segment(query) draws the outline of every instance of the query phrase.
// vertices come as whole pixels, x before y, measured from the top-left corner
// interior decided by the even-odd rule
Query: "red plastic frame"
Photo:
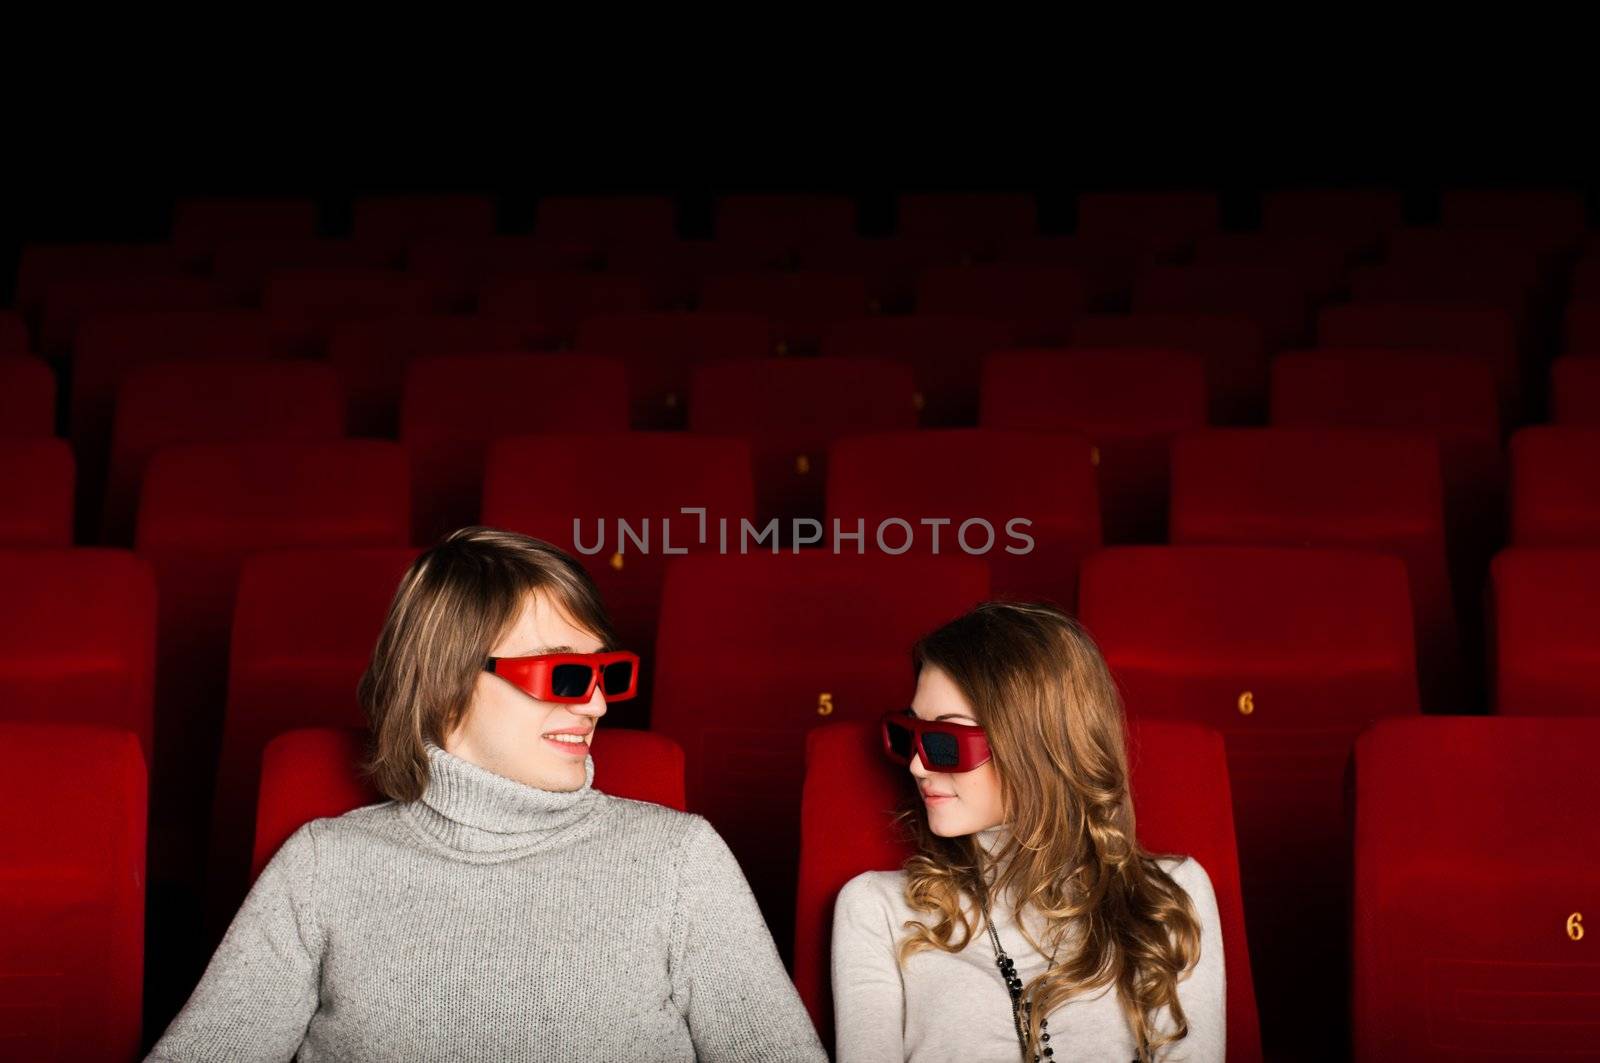
[[[633,698],[637,692],[640,664],[640,656],[628,650],[592,654],[563,653],[520,657],[488,657],[483,669],[499,676],[538,700],[570,704],[580,704],[589,701],[602,678],[604,668],[612,664],[627,662],[632,664],[629,687],[624,693],[603,695],[608,703]],[[553,670],[558,665],[577,665],[590,669],[589,681],[582,696],[558,696],[552,688]]]
[[[891,739],[891,728],[899,728],[909,733],[912,751],[920,758],[925,769],[934,773],[962,773],[976,769],[989,760],[992,755],[984,729],[979,726],[946,721],[926,721],[912,715],[908,709],[885,711],[880,720],[880,735],[885,755],[895,763],[906,765],[910,763],[910,756],[902,757],[894,751]],[[931,733],[950,736],[956,744],[957,759],[953,766],[934,765],[928,755],[923,743],[924,736]]]

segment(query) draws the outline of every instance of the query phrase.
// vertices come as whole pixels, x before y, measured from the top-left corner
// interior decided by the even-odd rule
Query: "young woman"
[[[574,560],[543,542],[507,532],[471,526],[420,555],[403,579],[359,690],[376,742],[367,770],[390,801],[304,824],[278,851],[248,895],[193,994],[152,1051],[149,1060],[608,1060],[827,1061],[734,856],[705,818],[595,791],[590,748],[610,697],[632,696],[638,659],[617,649],[594,584]]]
[[[912,652],[918,679],[910,708],[883,717],[887,754],[910,767],[922,800],[906,817],[918,847],[901,871],[863,873],[846,884],[836,901],[832,956],[838,1063],[1026,1061],[1222,1061],[1225,1054],[1225,967],[1215,899],[1208,874],[1192,857],[1156,857],[1139,846],[1130,796],[1122,705],[1107,667],[1087,633],[1071,618],[1047,604],[988,602],[921,639]]]

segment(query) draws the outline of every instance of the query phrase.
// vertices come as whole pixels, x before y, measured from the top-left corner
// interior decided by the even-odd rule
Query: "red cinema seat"
[[[1035,236],[1038,231],[1037,202],[1032,193],[913,193],[899,196],[897,207],[897,231],[905,237],[938,239],[960,243],[967,251],[983,254],[1002,241]]]
[[[1591,752],[1600,737],[1600,719],[1421,718],[1381,721],[1357,741],[1354,770],[1356,818],[1352,1020],[1355,1058],[1364,1060],[1579,1059],[1594,1055],[1600,1036],[1600,966],[1588,959],[1594,896],[1600,892],[1600,823],[1596,821]]]
[[[440,293],[431,288],[423,279],[393,270],[379,269],[305,268],[276,271],[268,277],[262,295],[262,308],[271,320],[275,343],[286,354],[323,356],[334,328],[342,322],[431,313],[444,310]]]
[[[831,446],[828,463],[826,528],[862,537],[854,541],[834,539],[836,550],[890,557],[910,551],[981,554],[989,560],[994,592],[1052,601],[1069,612],[1075,607],[1078,565],[1083,556],[1100,545],[1098,496],[1089,440],[1078,434],[974,429],[924,430],[841,437]]]
[[[1207,403],[1203,363],[1197,355],[1168,351],[1039,349],[1000,352],[985,359],[981,391],[980,423],[986,428],[1080,433],[1092,441],[1100,491],[1103,537],[1108,542],[1165,540],[1170,440],[1176,433],[1206,425]]]
[[[1600,358],[1586,358],[1567,356],[1556,359],[1552,365],[1550,399],[1551,418],[1556,424],[1600,426]]]
[[[1178,266],[1152,265],[1141,272],[1132,289],[1132,309],[1134,313],[1237,314],[1257,323],[1270,346],[1300,345],[1306,338],[1313,296],[1312,283],[1295,271],[1276,264],[1211,263]]]
[[[356,242],[399,252],[422,240],[445,238],[485,238],[494,236],[496,221],[496,207],[493,198],[477,195],[437,195],[433,196],[358,196],[353,205],[353,235]]]
[[[861,721],[820,726],[808,734],[801,811],[801,833],[794,972],[796,986],[826,1044],[832,1047],[831,950],[833,905],[841,887],[862,871],[900,869],[913,850],[892,828],[893,811],[917,801],[908,771],[885,760],[877,726]],[[1191,854],[1206,870],[1216,894],[1226,958],[1228,1001],[1228,1059],[1261,1061],[1260,1028],[1250,963],[1226,759],[1221,735],[1207,728],[1181,723],[1147,722],[1129,726],[1130,787],[1137,816],[1139,842],[1150,852]]]
[[[145,313],[224,310],[236,306],[236,295],[221,283],[209,278],[173,275],[124,278],[62,281],[50,285],[45,294],[40,314],[39,347],[46,354],[57,355],[76,349],[80,329],[97,318]]]
[[[1588,356],[1600,355],[1600,299],[1591,297],[1585,299],[1575,298],[1566,305],[1563,322],[1563,349],[1566,354]]]
[[[988,565],[984,557],[861,557],[812,549],[798,553],[734,555],[677,556],[668,564],[663,592],[651,728],[677,741],[685,751],[688,809],[706,815],[729,843],[751,884],[782,954],[791,952],[805,734],[822,723],[871,718],[911,697],[910,647],[917,638],[989,597]],[[715,692],[708,697],[706,677],[715,674]]]
[[[403,575],[418,551],[403,547],[338,547],[262,551],[243,560],[231,628],[226,708],[212,811],[206,902],[209,928],[214,941],[219,939],[247,890],[250,868],[250,845],[263,751],[277,735],[302,727],[365,726],[355,693]]]
[[[1547,232],[1575,236],[1586,227],[1587,212],[1583,193],[1580,189],[1448,189],[1441,194],[1441,221],[1445,227],[1500,227],[1524,231]]]
[[[1600,545],[1600,481],[1595,474],[1600,465],[1600,427],[1530,426],[1518,430],[1510,439],[1510,544],[1518,546]]]
[[[691,372],[695,366],[731,359],[762,358],[771,352],[770,323],[763,317],[751,314],[666,312],[593,316],[581,322],[577,335],[577,349],[622,359],[628,370],[631,425],[641,429],[683,427]]]
[[[70,447],[65,441],[47,436],[34,438],[0,438],[0,518],[0,547],[71,546],[73,541],[75,463]]]
[[[1274,190],[1263,197],[1261,208],[1262,230],[1272,233],[1348,234],[1363,241],[1376,242],[1377,238],[1404,223],[1403,201],[1399,190],[1382,188],[1357,187],[1353,188],[1303,188]]]
[[[394,255],[377,246],[348,239],[286,238],[281,237],[229,242],[220,245],[213,251],[211,273],[247,302],[259,304],[267,278],[277,272],[290,269],[383,269],[393,264]]]
[[[111,444],[108,481],[101,527],[101,542],[118,545],[131,544],[142,476],[151,457],[161,447],[178,443],[256,440],[335,440],[344,435],[344,401],[334,369],[324,364],[284,359],[190,359],[147,363],[129,371],[119,390]]]
[[[152,748],[152,706],[156,648],[156,586],[150,565],[126,551],[96,548],[0,548],[0,583],[7,591],[0,613],[0,718],[10,721],[89,724],[127,730],[137,737],[146,753]]]
[[[1343,782],[1354,737],[1376,718],[1418,713],[1413,621],[1404,565],[1398,558],[1338,549],[1197,546],[1108,548],[1088,557],[1080,574],[1079,616],[1102,650],[1133,720],[1176,718],[1217,728],[1226,738],[1252,952],[1269,1057],[1304,1038],[1305,1029],[1342,1030],[1348,989],[1346,920],[1350,871]]]
[[[1004,322],[982,318],[916,314],[875,316],[841,323],[827,331],[821,346],[822,356],[892,360],[910,365],[915,379],[920,423],[926,427],[970,426],[976,423],[980,369],[984,355],[1014,343],[1014,328]]]
[[[1176,545],[1307,546],[1365,549],[1391,554],[1405,561],[1415,614],[1422,704],[1433,712],[1463,712],[1462,652],[1449,577],[1444,529],[1442,478],[1437,443],[1430,435],[1399,430],[1262,428],[1202,430],[1179,435],[1173,442],[1170,541]]]
[[[567,270],[501,276],[488,281],[478,294],[477,309],[485,317],[518,322],[564,343],[572,343],[582,319],[598,315],[640,313],[655,309],[644,282],[636,277],[607,273]]]
[[[24,353],[0,354],[0,438],[42,438],[55,436],[57,386],[55,374],[49,364],[42,359]]]
[[[29,354],[31,345],[25,320],[19,312],[12,310],[0,310],[0,357]]]
[[[716,206],[716,236],[719,241],[776,248],[797,248],[820,241],[854,239],[857,226],[856,202],[848,196],[813,195],[748,194],[723,196]]]
[[[315,818],[337,816],[362,806],[386,800],[360,776],[359,765],[369,739],[365,728],[305,728],[283,733],[267,745],[263,755],[251,879],[257,877],[283,842],[303,824]],[[627,800],[647,801],[684,811],[684,753],[676,743],[661,735],[621,728],[610,729],[603,722],[591,748],[595,763],[594,789]]]
[[[1181,253],[1201,238],[1218,230],[1220,226],[1220,205],[1216,194],[1208,192],[1104,192],[1081,194],[1078,200],[1078,234],[1094,238],[1122,241],[1138,247],[1146,254],[1164,258]]]
[[[197,876],[211,801],[211,784],[222,728],[230,631],[240,568],[250,552],[304,546],[405,546],[410,533],[409,477],[405,451],[397,442],[342,440],[333,442],[263,441],[174,445],[158,450],[145,473],[136,532],[136,550],[154,566],[160,591],[159,648],[153,827],[165,875],[182,879]]]
[[[1221,232],[1202,238],[1195,247],[1194,263],[1198,265],[1229,265],[1241,267],[1274,267],[1294,278],[1307,294],[1318,299],[1328,298],[1338,289],[1346,273],[1362,252],[1365,239],[1349,232],[1256,232]]]
[[[908,311],[914,306],[916,279],[924,269],[971,263],[971,255],[957,239],[900,236],[896,237],[856,237],[813,241],[799,252],[798,265],[805,270],[860,275],[867,278],[869,295],[881,311],[893,313]]]
[[[1267,339],[1260,324],[1242,315],[1210,314],[1141,313],[1137,314],[1090,314],[1080,318],[1073,328],[1072,346],[1088,349],[1132,348],[1191,352],[1204,358],[1209,404],[1208,420],[1217,424],[1258,424],[1265,420],[1269,367]]]
[[[482,520],[486,525],[516,530],[550,542],[580,561],[597,585],[620,640],[644,658],[638,698],[611,706],[607,722],[622,726],[647,726],[662,581],[668,560],[682,551],[718,550],[722,541],[736,543],[741,520],[756,521],[750,445],[744,439],[695,436],[687,433],[639,431],[602,434],[547,434],[500,438],[489,445],[484,472]],[[684,507],[705,511],[684,513]]]
[[[514,353],[417,358],[408,365],[400,421],[400,436],[411,457],[413,508],[413,543],[430,546],[457,528],[479,521],[485,448],[494,438],[536,432],[619,432],[627,429],[627,376],[618,359],[582,354]]]
[[[1428,431],[1438,440],[1445,491],[1445,522],[1460,629],[1470,657],[1479,635],[1478,612],[1484,567],[1503,539],[1506,469],[1492,368],[1482,356],[1399,351],[1320,351],[1281,353],[1272,363],[1271,422],[1278,427],[1372,427]]]
[[[0,723],[0,742],[14,760],[0,784],[0,946],[0,984],[4,985],[7,1020],[0,1034],[0,1054],[11,1060],[91,1061],[135,1059],[139,1055],[143,990],[147,781],[145,760],[133,735],[123,730],[85,726]]]
[[[1493,634],[1492,702],[1497,713],[1512,715],[1600,715],[1600,684],[1593,666],[1595,648],[1600,632],[1600,548],[1584,547],[1511,547],[1497,554],[1490,567],[1490,615]]]
[[[466,316],[441,314],[412,316],[343,323],[334,327],[327,354],[347,397],[347,424],[350,435],[395,438],[397,432],[406,366],[417,357],[505,353],[537,346],[537,332],[516,322]]]
[[[836,322],[862,317],[873,308],[867,280],[861,275],[771,271],[715,275],[706,279],[701,286],[697,308],[704,311],[760,314],[771,321],[776,354],[815,350],[823,334]]]
[[[129,278],[176,275],[183,272],[183,265],[177,250],[169,244],[65,243],[61,244],[29,244],[23,246],[18,259],[15,302],[22,314],[31,315],[39,310],[50,286],[64,281],[117,280]]]
[[[795,269],[799,262],[792,251],[723,241],[675,239],[615,246],[605,249],[597,258],[610,273],[638,278],[648,292],[651,304],[665,310],[681,311],[694,309],[702,285],[709,277],[738,272],[761,272]]]
[[[1079,270],[1067,267],[995,264],[931,268],[923,272],[917,281],[916,306],[919,314],[980,318],[1008,324],[1015,342],[1046,345],[1066,342],[1075,320],[1087,309],[1087,286]]]
[[[405,257],[407,273],[422,279],[438,292],[445,305],[470,305],[476,295],[490,279],[503,276],[561,270],[594,269],[604,262],[597,252],[585,245],[543,240],[524,236],[496,236],[474,239],[431,239],[418,241],[409,248]]]
[[[233,199],[191,199],[179,201],[174,208],[171,232],[172,243],[187,257],[205,257],[222,243],[239,240],[292,238],[309,239],[315,236],[318,223],[316,204],[310,200],[289,199],[259,200]]]
[[[754,462],[758,517],[762,522],[777,521],[779,541],[790,544],[790,521],[808,519],[818,522],[816,543],[827,541],[821,522],[827,474],[828,445],[836,438],[849,434],[915,428],[915,388],[910,368],[896,363],[863,359],[824,358],[736,360],[695,369],[692,377],[689,429],[697,434],[735,436],[749,440]]]
[[[675,239],[677,226],[675,203],[670,196],[544,196],[538,201],[535,235],[546,242],[582,243],[596,248],[605,249],[632,244],[657,243]]]
[[[1323,307],[1317,319],[1317,346],[1327,349],[1352,348],[1416,349],[1485,356],[1493,367],[1501,405],[1501,420],[1510,422],[1519,408],[1521,389],[1517,326],[1513,314],[1503,308],[1450,303],[1373,302]]]

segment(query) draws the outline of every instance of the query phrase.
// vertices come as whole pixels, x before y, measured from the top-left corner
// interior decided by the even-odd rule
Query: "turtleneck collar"
[[[519,857],[557,844],[594,809],[600,794],[593,789],[594,767],[592,755],[585,757],[585,782],[575,791],[547,791],[495,773],[427,741],[429,781],[422,797],[403,806],[410,821],[431,839],[469,861],[490,862]]]

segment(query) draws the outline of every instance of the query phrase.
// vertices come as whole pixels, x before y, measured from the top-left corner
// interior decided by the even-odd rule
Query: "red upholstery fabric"
[[[1600,636],[1600,550],[1592,547],[1511,547],[1496,555],[1490,568],[1494,661],[1491,678],[1494,710],[1503,715],[1600,715],[1600,683],[1592,666],[1595,646]]]
[[[535,234],[543,240],[583,243],[602,248],[671,240],[676,235],[676,208],[671,198],[664,196],[615,196],[611,197],[545,196],[538,201]]]
[[[582,320],[595,315],[637,313],[660,309],[652,301],[644,281],[633,276],[572,270],[549,270],[536,273],[511,274],[489,280],[479,292],[477,301],[478,311],[487,317],[515,321],[565,343],[572,343]]]
[[[1372,188],[1303,188],[1278,190],[1266,193],[1262,202],[1262,228],[1269,232],[1349,233],[1369,242],[1404,223],[1401,194],[1394,189]]]
[[[31,345],[25,321],[21,314],[13,310],[0,310],[0,356],[24,355],[30,351]]]
[[[918,193],[899,196],[897,207],[897,230],[903,237],[930,238],[961,242],[969,251],[982,252],[995,240],[1030,237],[1038,231],[1037,208],[1034,195],[1023,193],[991,193],[985,194],[947,193]]]
[[[1510,543],[1520,546],[1567,545],[1600,545],[1600,484],[1593,473],[1600,464],[1600,427],[1530,426],[1515,432],[1510,442],[1511,487],[1510,492]]]
[[[353,205],[353,234],[356,242],[398,251],[424,239],[451,238],[486,238],[495,234],[496,208],[493,198],[476,195],[435,195],[431,196],[370,196],[357,198]]]
[[[828,328],[840,321],[857,318],[869,312],[871,302],[867,279],[861,275],[813,272],[747,272],[709,276],[701,285],[698,306],[703,311],[752,313],[771,320],[776,352],[781,353],[815,349]]]
[[[1558,358],[1552,365],[1551,404],[1552,419],[1556,424],[1600,426],[1600,358],[1569,357]]]
[[[21,353],[0,355],[0,438],[47,438],[56,435],[56,377],[49,364],[42,359]]]
[[[1086,236],[1118,239],[1139,246],[1149,253],[1162,256],[1180,253],[1200,238],[1217,230],[1220,224],[1220,205],[1216,194],[1207,192],[1143,192],[1123,193],[1105,192],[1079,195],[1077,232]]]
[[[628,368],[631,424],[637,428],[671,428],[684,426],[691,371],[696,366],[729,359],[765,357],[771,350],[770,323],[763,317],[749,314],[671,313],[600,315],[582,321],[577,334],[577,349],[622,359]]]
[[[39,349],[46,354],[61,354],[75,348],[79,330],[90,322],[100,317],[158,312],[202,311],[227,309],[237,304],[236,294],[219,282],[204,277],[181,275],[159,275],[107,279],[65,280],[53,283],[46,289],[40,313]]]
[[[782,247],[797,247],[821,240],[848,240],[854,237],[857,225],[856,204],[850,197],[823,195],[780,195],[755,194],[723,196],[716,206],[716,238],[721,241]]]
[[[894,360],[911,365],[919,398],[920,424],[927,427],[971,426],[976,423],[980,366],[986,353],[1012,345],[1014,328],[1003,322],[976,317],[919,314],[906,316],[878,316],[840,323],[825,334],[820,350],[824,356]]]
[[[68,547],[72,545],[73,531],[75,464],[71,449],[65,441],[46,436],[37,438],[0,438],[0,491],[0,547],[10,548],[39,546]]]
[[[423,279],[394,270],[326,267],[277,270],[268,277],[261,298],[262,308],[271,319],[275,345],[286,354],[324,356],[334,328],[342,322],[428,313],[446,309],[444,294],[433,288]]]
[[[937,267],[926,270],[918,277],[916,297],[917,312],[924,314],[980,318],[1008,324],[1016,342],[1032,344],[1065,343],[1076,319],[1087,307],[1087,287],[1081,274],[1074,268],[1031,265],[984,264],[967,266]]]
[[[1131,348],[1190,352],[1204,357],[1211,424],[1258,424],[1265,420],[1269,377],[1267,340],[1259,324],[1243,315],[1206,314],[1141,313],[1137,314],[1089,314],[1079,319],[1073,331],[1072,346],[1089,349]]]

